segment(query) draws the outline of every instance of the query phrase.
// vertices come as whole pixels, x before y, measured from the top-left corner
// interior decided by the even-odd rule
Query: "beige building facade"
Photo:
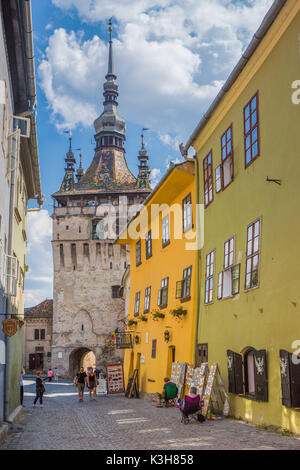
[[[25,311],[24,316],[25,327],[23,356],[23,366],[26,372],[31,373],[40,370],[46,371],[52,367],[51,360],[52,327],[53,313],[53,300],[49,300],[47,299],[38,305]]]

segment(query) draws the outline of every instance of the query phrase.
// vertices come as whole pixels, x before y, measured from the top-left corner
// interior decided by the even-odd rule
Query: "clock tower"
[[[108,69],[104,86],[103,113],[94,121],[95,135],[95,151],[93,159],[88,169],[84,171],[81,161],[76,173],[77,181],[75,183],[75,170],[76,160],[73,153],[71,137],[65,160],[66,164],[64,177],[59,191],[53,194],[54,203],[52,244],[54,268],[53,299],[53,320],[52,367],[57,367],[61,376],[72,377],[82,364],[86,367],[96,365],[100,367],[123,359],[121,350],[112,349],[109,339],[112,331],[124,331],[125,313],[124,301],[120,296],[121,279],[129,263],[129,255],[126,249],[112,243],[128,219],[134,215],[150,192],[149,177],[148,156],[143,144],[139,156],[140,165],[137,179],[128,168],[124,148],[126,128],[126,121],[118,114],[118,85],[114,67],[112,29],[110,25]],[[114,221],[109,232],[107,220],[110,215],[114,214]]]

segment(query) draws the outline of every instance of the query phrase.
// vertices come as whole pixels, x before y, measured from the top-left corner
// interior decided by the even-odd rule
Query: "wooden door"
[[[196,365],[198,367],[203,363],[208,362],[208,343],[203,343],[205,344],[198,344],[197,347],[197,352],[198,350]]]

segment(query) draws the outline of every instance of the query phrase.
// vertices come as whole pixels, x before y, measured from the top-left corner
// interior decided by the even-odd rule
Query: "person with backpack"
[[[43,395],[45,392],[46,391],[44,386],[45,382],[45,380],[42,380],[41,375],[42,377],[42,373],[41,371],[37,371],[36,378],[36,396],[33,405],[34,409],[36,406],[36,404],[39,398],[41,409],[43,406]]]

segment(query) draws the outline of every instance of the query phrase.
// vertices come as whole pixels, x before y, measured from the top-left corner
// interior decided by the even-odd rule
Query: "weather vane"
[[[142,137],[142,146],[144,149],[144,131],[147,131],[151,129],[143,127],[142,130],[141,139]]]

